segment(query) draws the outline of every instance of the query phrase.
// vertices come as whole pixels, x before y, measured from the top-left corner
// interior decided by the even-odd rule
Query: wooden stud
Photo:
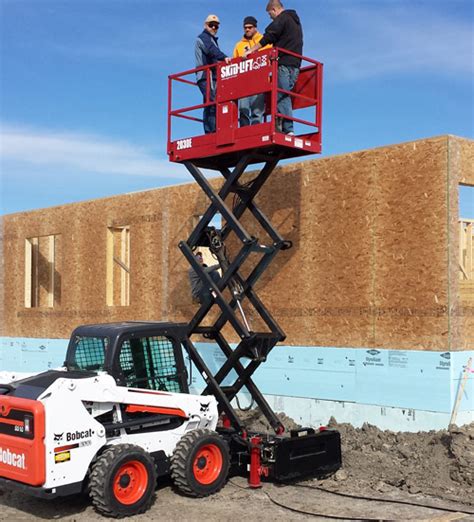
[[[47,298],[48,303],[48,307],[54,307],[54,291],[55,269],[55,237],[56,236],[52,235],[48,237],[49,244],[48,247],[49,252],[48,253],[48,259],[50,272],[49,275],[48,300]]]
[[[106,300],[107,306],[113,306],[114,302],[113,280],[114,262],[114,229],[109,227],[107,230],[106,258]]]
[[[32,247],[33,248],[31,240],[27,238],[25,241],[25,260],[24,283],[25,292],[24,299],[24,305],[27,309],[32,307]]]

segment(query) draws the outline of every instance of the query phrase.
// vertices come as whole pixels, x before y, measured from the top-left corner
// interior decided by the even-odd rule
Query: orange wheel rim
[[[201,484],[208,485],[214,482],[219,476],[221,472],[223,464],[223,458],[222,453],[218,446],[214,444],[208,444],[199,449],[194,459],[193,470],[195,479]]]
[[[148,486],[148,473],[145,466],[142,462],[134,460],[136,461],[129,461],[121,466],[115,475],[113,482],[113,492],[116,499],[121,503],[125,505],[132,505],[141,499]]]

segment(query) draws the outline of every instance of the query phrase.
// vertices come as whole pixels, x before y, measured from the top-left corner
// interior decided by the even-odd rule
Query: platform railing
[[[256,58],[265,56],[269,59],[264,68],[250,71],[243,77],[240,87],[238,81],[234,84],[236,88],[230,99],[220,100],[219,97],[227,80],[220,77],[219,73],[224,66],[243,63],[246,59],[242,58],[235,58],[228,64],[221,62],[215,64],[191,69],[170,75],[168,81],[168,149],[172,141],[173,121],[177,118],[195,122],[202,123],[203,119],[188,113],[213,106],[217,107],[218,103],[232,102],[237,104],[239,99],[250,96],[246,93],[255,80],[263,85],[262,80],[263,75],[268,74],[268,86],[253,94],[267,94],[271,102],[265,106],[264,122],[270,118],[274,123],[277,118],[290,120],[313,129],[313,132],[321,132],[322,114],[322,88],[323,64],[313,59],[280,48],[273,48],[252,54],[249,58]],[[173,108],[173,93],[177,83],[193,86],[199,94],[198,81],[189,78],[203,72],[206,76],[206,94],[204,102],[182,107]],[[304,67],[300,67],[299,77],[294,89],[290,91],[278,88],[278,81],[272,81],[272,77],[278,79],[278,57],[282,53],[300,58]],[[308,119],[285,115],[278,111],[278,94],[285,94],[291,97],[294,112],[304,108],[314,107],[314,118]],[[215,99],[211,101],[211,81],[216,81]]]

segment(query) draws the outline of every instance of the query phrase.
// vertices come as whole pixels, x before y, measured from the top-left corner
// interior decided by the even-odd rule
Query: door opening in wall
[[[460,297],[462,301],[474,302],[474,186],[460,185],[459,190],[459,217],[458,221],[459,225],[459,285]]]

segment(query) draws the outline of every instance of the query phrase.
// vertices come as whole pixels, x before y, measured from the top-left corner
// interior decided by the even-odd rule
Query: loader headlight
[[[186,427],[186,432],[191,431],[198,428],[200,424],[200,419],[193,419],[192,421],[191,419]]]
[[[29,415],[25,415],[24,420],[24,433],[26,434],[30,434],[32,433],[33,425],[33,416]]]

